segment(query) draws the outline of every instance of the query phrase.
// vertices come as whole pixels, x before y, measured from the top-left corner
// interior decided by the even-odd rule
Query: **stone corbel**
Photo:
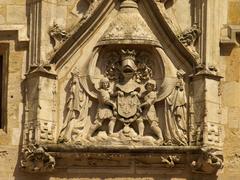
[[[53,45],[54,49],[58,48],[59,46],[69,38],[69,33],[62,29],[59,25],[55,23],[51,28],[50,26],[49,33],[50,38],[53,40]]]
[[[224,165],[223,164],[222,155],[218,154],[217,155],[217,151],[202,148],[202,152],[198,159],[193,161],[192,161],[191,165],[193,173],[200,173],[209,174],[216,173],[223,168]]]
[[[28,172],[48,172],[53,171],[56,163],[55,162],[55,158],[48,153],[46,152],[44,148],[38,145],[31,144],[21,150],[23,154],[22,159],[20,165],[20,167],[24,170]]]
[[[201,35],[201,31],[197,25],[193,25],[193,26],[185,30],[177,36],[179,40],[184,46],[195,58],[195,59],[199,61],[200,57],[200,56],[195,47],[196,42],[200,36]]]
[[[226,48],[230,48],[228,47],[232,48],[236,46],[240,46],[240,25],[231,25],[227,26],[222,29],[222,33],[221,37],[220,44],[221,49]]]

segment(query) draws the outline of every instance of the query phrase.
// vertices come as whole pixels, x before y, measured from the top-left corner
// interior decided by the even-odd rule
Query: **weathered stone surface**
[[[6,113],[5,129],[0,129],[0,180],[26,180],[30,179],[57,180],[69,179],[74,180],[126,180],[189,180],[212,179],[219,180],[240,179],[240,62],[239,33],[237,29],[228,43],[218,42],[231,36],[225,27],[240,27],[240,2],[236,0],[189,1],[161,0],[148,1],[142,0],[126,0],[121,5],[122,1],[104,0],[0,0],[0,53],[8,65],[4,68],[7,72]],[[208,146],[208,150],[199,149],[202,146]],[[19,167],[29,170],[24,173]],[[220,83],[219,75],[223,76]],[[33,144],[35,148],[28,148]]]
[[[22,5],[21,6],[19,5],[8,5],[7,8],[7,22],[11,24],[25,24],[27,22],[26,17],[26,7]]]

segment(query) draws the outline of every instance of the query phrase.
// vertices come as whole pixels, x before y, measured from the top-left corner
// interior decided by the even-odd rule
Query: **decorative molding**
[[[26,25],[0,25],[0,32],[5,32],[5,31],[9,32],[13,32],[17,31],[18,35],[17,37],[18,37],[17,41],[20,42],[29,42],[29,39],[27,35],[27,30]]]

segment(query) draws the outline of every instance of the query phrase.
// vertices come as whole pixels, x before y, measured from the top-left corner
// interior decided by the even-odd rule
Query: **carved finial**
[[[122,0],[120,7],[120,9],[134,8],[138,8],[138,3],[137,5],[138,1],[139,0]]]

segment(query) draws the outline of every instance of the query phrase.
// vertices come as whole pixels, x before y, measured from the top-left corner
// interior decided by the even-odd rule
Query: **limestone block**
[[[240,83],[233,81],[235,82],[225,82],[223,85],[223,96],[222,100],[223,106],[236,107],[240,107],[240,97],[239,95]]]
[[[56,10],[56,23],[60,25],[64,28],[66,27],[67,10],[67,7],[65,6],[58,6]]]
[[[220,118],[220,105],[218,103],[214,103],[209,101],[206,101],[206,105],[207,117],[209,120],[209,121],[219,123],[223,123],[219,121],[221,120]]]
[[[231,53],[231,55],[227,58],[226,59],[226,69],[225,80],[228,81],[239,81],[240,79],[240,48],[234,48]]]
[[[0,24],[4,24],[6,20],[5,17],[6,19],[6,7],[4,5],[0,5]]]
[[[0,4],[4,4],[15,5],[22,5],[26,4],[26,0],[0,0]]]
[[[200,78],[201,79],[198,79],[194,80],[193,84],[194,88],[194,93],[193,91],[194,97],[194,103],[201,102],[203,101],[205,94],[205,87],[204,80]]]
[[[239,129],[240,127],[240,108],[229,108],[228,113],[228,127],[230,128]]]
[[[26,13],[26,7],[22,5],[8,5],[7,8],[7,22],[10,23],[21,24],[25,24],[27,22]]]
[[[239,11],[240,7],[240,2],[238,1],[231,1],[233,2],[229,2],[229,6],[228,15],[229,19],[228,17],[228,23],[231,24],[240,24],[240,15]]]
[[[75,3],[79,1],[77,0],[67,0],[69,1],[61,0],[57,0],[57,3],[60,5],[66,5],[70,6],[75,4]]]
[[[206,96],[206,100],[211,102],[218,103],[219,103],[219,98],[220,100],[219,95],[219,82],[215,80],[211,79],[208,79],[206,82],[205,86],[206,86],[207,91]]]
[[[39,104],[38,117],[39,119],[50,120],[52,119],[52,108],[50,107],[53,107],[53,102],[50,100],[39,100]]]
[[[18,145],[20,141],[21,133],[21,129],[19,128],[13,128],[12,133],[12,145]]]
[[[182,30],[183,30],[191,26],[191,19],[186,17],[191,17],[190,14],[192,12],[188,11],[190,10],[190,5],[189,1],[185,0],[181,0],[183,1],[176,1],[176,2],[173,7],[173,11],[176,16],[177,21]]]

